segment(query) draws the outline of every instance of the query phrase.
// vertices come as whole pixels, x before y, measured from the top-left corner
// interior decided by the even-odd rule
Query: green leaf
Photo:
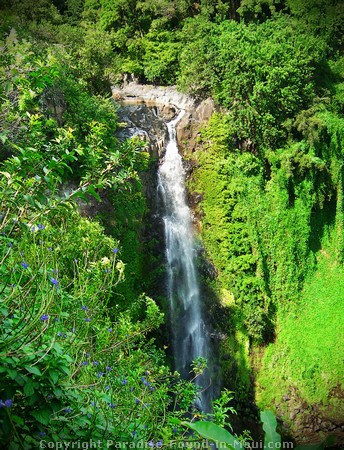
[[[53,391],[56,398],[61,398],[63,394],[62,390],[59,388],[55,388],[54,391]]]
[[[97,201],[101,202],[101,199],[99,195],[95,190],[93,186],[89,186],[87,190],[87,193],[94,197]]]
[[[50,370],[49,373],[49,375],[54,385],[55,384],[58,382],[59,375],[59,372],[56,370]]]
[[[276,432],[277,421],[274,414],[270,411],[266,410],[261,412],[260,415],[261,420],[263,423],[263,430],[265,431],[264,444],[266,448],[280,448],[280,445],[271,447],[271,444],[281,444],[281,438],[280,434]]]
[[[31,412],[31,415],[38,421],[44,425],[48,425],[50,421],[50,412],[47,410],[43,408],[41,408],[39,409]]]
[[[40,376],[42,376],[42,374],[39,369],[35,366],[30,366],[26,365],[25,368],[27,371],[33,374]]]
[[[55,342],[53,346],[53,348],[56,352],[57,355],[59,355],[63,354],[63,349],[61,345],[56,342]]]
[[[243,449],[244,447],[240,442],[236,440],[234,436],[226,430],[213,423],[207,422],[195,422],[197,423],[182,422],[182,424],[186,426],[195,431],[205,439],[209,439],[216,442],[217,445],[221,447],[224,443],[228,449],[229,448],[235,450],[239,449]]]
[[[24,394],[28,397],[30,397],[34,392],[34,384],[32,380],[30,379],[29,378],[24,386]]]
[[[8,375],[13,381],[18,375],[18,372],[16,370],[12,369],[7,369]]]
[[[24,426],[25,422],[24,421],[21,417],[17,416],[18,415],[11,414],[12,421],[16,424],[18,424],[20,426]]]
[[[21,386],[25,386],[26,382],[27,384],[28,378],[29,377],[25,376],[21,375],[23,374],[18,374],[18,375],[15,379],[16,382]]]

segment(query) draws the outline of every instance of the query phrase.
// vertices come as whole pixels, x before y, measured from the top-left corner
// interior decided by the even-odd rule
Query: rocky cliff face
[[[113,86],[112,91],[114,99],[124,106],[128,107],[132,106],[136,107],[144,105],[147,107],[154,108],[160,117],[165,120],[171,120],[180,110],[184,110],[185,114],[177,126],[177,138],[179,148],[184,152],[191,152],[195,149],[196,139],[199,133],[201,125],[209,119],[215,110],[214,101],[209,98],[199,103],[191,97],[181,93],[174,87],[167,87],[148,85],[142,85],[135,82],[126,83],[121,87]]]
[[[163,158],[165,146],[168,135],[166,121],[172,120],[182,109],[186,112],[176,126],[178,146],[182,154],[189,155],[195,150],[197,138],[199,134],[201,126],[208,121],[215,110],[214,102],[210,98],[200,102],[188,96],[177,91],[175,87],[167,87],[139,84],[135,82],[129,82],[120,87],[116,86],[112,88],[113,97],[120,105],[118,112],[119,121],[121,125],[117,135],[120,141],[137,135],[147,143],[147,149],[155,162],[151,166],[150,170],[142,175],[144,190],[151,213],[150,221],[155,221],[156,174],[159,162]],[[199,194],[188,192],[188,202],[194,212],[199,200]],[[191,174],[194,165],[190,158],[184,161],[184,167],[187,178]],[[200,218],[193,214],[193,221],[196,227]],[[157,238],[157,236],[150,236],[150,238]],[[159,229],[156,223],[155,229]]]
[[[153,161],[148,171],[141,175],[143,187],[147,203],[148,209],[142,224],[141,243],[151,250],[146,259],[147,269],[150,274],[150,278],[154,278],[154,292],[146,292],[156,298],[165,298],[165,256],[164,229],[161,214],[158,210],[157,185],[157,178],[158,166],[163,159],[168,136],[166,123],[174,118],[183,110],[184,114],[176,127],[178,146],[183,156],[188,156],[184,161],[183,165],[187,178],[193,172],[194,164],[190,156],[195,149],[197,136],[201,127],[211,116],[214,111],[214,102],[210,99],[198,103],[192,98],[180,93],[173,87],[158,87],[139,84],[132,82],[126,84],[122,87],[113,87],[113,97],[120,105],[118,112],[120,127],[117,135],[120,140],[139,135],[147,144],[147,148]],[[206,259],[203,249],[199,246],[197,250],[198,256],[198,269],[204,278],[215,278],[216,270]],[[192,210],[201,199],[200,195],[189,192],[187,201]],[[167,329],[163,332],[162,341],[168,342],[168,333]],[[200,218],[193,214],[193,222],[196,228]],[[204,301],[210,309],[210,293]],[[163,301],[161,305],[166,314],[168,309]],[[215,334],[211,333],[210,339],[215,342]],[[202,286],[201,292],[206,292],[206,287]],[[213,358],[216,364],[217,359],[214,352]],[[149,262],[154,261],[154,268]],[[150,243],[155,243],[153,247]]]
[[[202,125],[207,122],[215,110],[214,103],[210,98],[198,104],[193,98],[180,93],[173,87],[160,87],[149,85],[141,85],[135,82],[129,82],[120,87],[112,87],[113,98],[120,103],[119,120],[124,123],[117,136],[122,139],[138,135],[148,143],[148,150],[154,158],[155,162],[147,173],[143,175],[143,184],[150,212],[145,220],[145,229],[141,238],[147,242],[155,241],[157,244],[153,253],[160,266],[162,266],[163,245],[161,238],[163,231],[161,221],[155,210],[156,180],[157,167],[163,155],[167,136],[167,128],[165,122],[173,119],[182,109],[186,112],[177,127],[177,138],[179,148],[184,155],[191,156],[196,147],[196,142]],[[292,388],[276,407],[278,417],[289,417],[290,421],[285,421],[282,425],[285,436],[289,436],[297,442],[303,443],[318,442],[323,436],[334,435],[341,441],[344,430],[343,425],[331,417],[323,417],[317,405],[307,405],[299,396],[296,389]],[[237,423],[233,417],[231,422],[239,427],[244,423],[258,436],[257,424],[252,422],[252,413],[255,409],[253,391],[252,397],[248,398],[246,410],[240,411],[242,423]],[[200,249],[199,270],[205,279],[216,279],[216,270],[202,254]],[[224,311],[217,308],[214,302],[208,300],[207,307],[211,316],[218,314],[216,321],[222,323]],[[202,195],[195,193],[188,193],[188,203],[195,212],[197,204],[202,200]],[[189,157],[184,163],[186,175],[190,176],[194,168],[194,161]],[[224,355],[233,361],[231,377],[235,378],[235,370],[236,361],[234,356]],[[216,337],[214,333],[215,339],[224,341],[229,338],[225,333]],[[213,295],[205,284],[206,297],[210,299]],[[194,215],[194,223],[197,227],[200,217]],[[343,393],[340,389],[337,394],[339,398],[343,398]],[[164,278],[161,273],[160,283],[162,287]],[[226,328],[229,318],[222,328]],[[155,294],[160,294],[157,287]]]

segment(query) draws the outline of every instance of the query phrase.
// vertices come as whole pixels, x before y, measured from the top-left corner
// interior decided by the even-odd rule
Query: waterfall
[[[191,217],[191,212],[186,202],[185,177],[181,156],[179,155],[176,137],[176,125],[184,113],[181,112],[178,117],[167,124],[169,137],[163,162],[158,171],[158,194],[162,204],[166,251],[167,285],[167,295],[169,304],[172,335],[172,347],[175,365],[175,369],[186,379],[190,378],[191,362],[198,357],[209,358],[209,341],[203,317],[200,290],[195,261],[195,250]],[[195,404],[204,411],[208,411],[210,406],[210,400],[212,388],[207,388],[211,384],[207,368],[205,373],[194,381],[205,390],[200,393],[200,400]]]

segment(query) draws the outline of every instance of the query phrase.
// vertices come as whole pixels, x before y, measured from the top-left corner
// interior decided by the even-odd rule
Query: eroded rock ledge
[[[168,106],[177,109],[183,109],[190,112],[195,109],[195,100],[188,96],[178,91],[175,86],[163,86],[145,85],[134,82],[126,82],[120,87],[116,86],[112,87],[112,91],[114,98],[124,104],[133,104],[144,103],[148,106],[159,106],[163,107]]]
[[[176,127],[178,144],[183,151],[190,152],[194,151],[198,134],[201,126],[204,122],[208,121],[215,110],[215,106],[213,100],[209,98],[199,103],[193,98],[178,91],[175,86],[164,86],[144,85],[133,81],[124,83],[122,87],[116,86],[112,86],[112,92],[114,99],[123,105],[134,105],[145,104],[146,106],[157,107],[161,116],[166,120],[171,120],[180,110],[184,110],[185,114]]]

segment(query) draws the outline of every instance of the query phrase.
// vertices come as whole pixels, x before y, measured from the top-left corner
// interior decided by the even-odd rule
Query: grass
[[[261,409],[280,403],[283,397],[292,389],[296,390],[301,399],[309,404],[318,404],[332,416],[336,418],[344,415],[344,409],[340,410],[339,401],[334,397],[334,392],[343,389],[342,382],[344,378],[343,360],[344,335],[341,331],[344,318],[343,310],[344,290],[344,274],[343,267],[335,261],[334,252],[320,250],[318,254],[318,266],[314,274],[306,281],[301,297],[300,303],[291,305],[288,313],[279,312],[278,321],[278,332],[276,341],[267,347],[260,371],[257,377],[257,397],[258,405]]]

